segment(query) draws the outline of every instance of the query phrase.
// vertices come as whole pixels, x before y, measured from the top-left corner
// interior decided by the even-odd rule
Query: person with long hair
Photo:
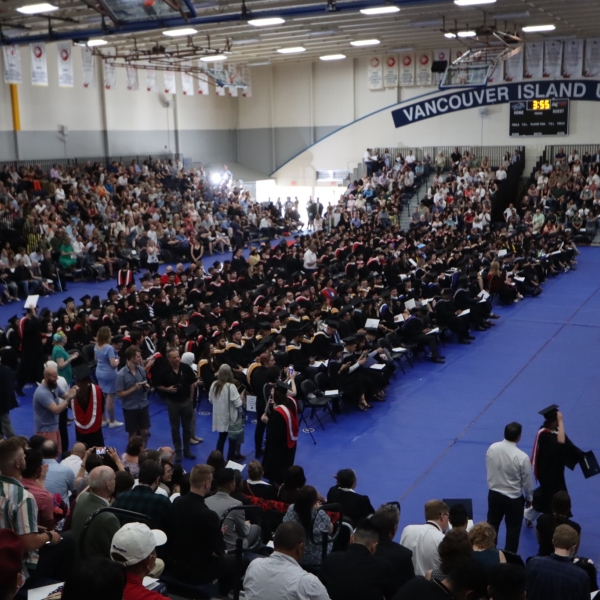
[[[227,455],[227,460],[234,460],[242,458],[240,454],[240,448],[243,441],[243,418],[241,412],[245,397],[240,396],[236,386],[231,366],[224,364],[219,367],[216,380],[212,384],[209,391],[209,401],[213,405],[212,430],[219,433],[217,445],[217,450],[224,452],[225,442],[229,436],[229,449]],[[240,434],[240,420],[242,422]]]
[[[73,410],[77,441],[85,444],[87,448],[104,447],[105,445],[102,429],[103,401],[103,395],[100,387],[91,382],[89,369],[86,364],[75,366],[73,372],[76,379],[78,390],[73,400]]]
[[[115,398],[116,390],[117,368],[119,364],[119,356],[117,352],[111,344],[112,336],[110,328],[105,325],[98,330],[94,352],[97,363],[96,370],[96,378],[101,389],[105,397],[106,403],[105,408],[109,418],[108,420],[104,419],[102,423],[103,426],[109,425],[110,428],[121,427],[123,423],[115,420]]]

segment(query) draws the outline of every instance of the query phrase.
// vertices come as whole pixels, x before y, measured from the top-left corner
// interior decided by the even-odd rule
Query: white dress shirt
[[[310,249],[305,251],[304,256],[304,261],[303,263],[304,269],[317,269],[317,255]]]
[[[70,468],[73,472],[76,477],[81,467],[82,462],[82,458],[74,454],[71,454],[66,458],[61,461],[61,464]]]
[[[251,562],[244,577],[244,591],[246,600],[329,600],[329,596],[325,587],[316,576],[304,571],[294,558],[282,553],[275,551],[267,558],[259,558]]]
[[[527,454],[518,448],[515,442],[505,440],[495,443],[490,446],[486,454],[487,480],[489,489],[513,499],[524,495],[527,501],[531,501],[533,496],[533,485],[531,473],[531,463]]]
[[[409,525],[404,528],[401,538],[400,544],[413,552],[412,558],[415,574],[423,576],[430,570],[440,566],[440,560],[438,550],[439,543],[444,539],[444,534],[439,526],[435,523],[429,521],[422,525]]]

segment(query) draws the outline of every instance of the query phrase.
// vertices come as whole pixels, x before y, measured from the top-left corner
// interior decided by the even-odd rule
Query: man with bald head
[[[70,468],[73,472],[76,478],[78,474],[83,461],[84,456],[87,449],[85,444],[81,442],[74,443],[74,445],[68,457],[64,458],[61,462],[62,465]]]
[[[55,442],[59,449],[62,448],[61,437],[59,431],[59,415],[68,408],[70,401],[76,394],[78,390],[77,385],[67,392],[61,391],[57,384],[58,378],[58,373],[56,368],[48,367],[44,369],[43,381],[36,390],[33,397],[34,420],[35,426],[35,433],[39,435]]]
[[[110,467],[100,466],[91,470],[89,474],[89,489],[78,496],[76,505],[73,513],[72,532],[80,556],[83,549],[86,559],[93,555],[109,558],[111,542],[114,535],[120,528],[120,523],[114,514],[105,512],[95,517],[88,528],[85,538],[85,545],[82,549],[80,545],[85,522],[90,515],[98,510],[109,506],[109,501],[113,494],[115,486],[115,473]]]

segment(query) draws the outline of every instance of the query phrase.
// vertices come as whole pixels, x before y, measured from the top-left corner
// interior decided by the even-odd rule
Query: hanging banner
[[[584,63],[583,76],[587,78],[596,78],[600,77],[600,38],[594,38],[585,40],[585,58]]]
[[[236,86],[226,86],[228,94],[231,97],[238,97],[238,87]]]
[[[155,69],[146,69],[146,90],[149,92],[158,92],[157,83],[157,75]]]
[[[82,67],[83,75],[82,79],[84,88],[96,88],[96,58],[91,49],[85,46],[81,47],[82,61]]]
[[[504,80],[506,82],[518,82],[522,81],[523,77],[523,65],[524,51],[522,51],[515,55],[514,55],[505,61]]]
[[[245,65],[241,67],[241,75],[244,82],[246,86],[242,91],[242,97],[252,97],[251,75],[249,66]]]
[[[407,87],[412,87],[415,83],[414,53],[404,53],[400,55],[399,67],[400,71],[399,80],[400,86]]]
[[[369,61],[367,72],[368,82],[368,90],[379,90],[383,89],[383,75],[382,56],[372,56]]]
[[[433,61],[447,61],[448,65],[450,65],[450,49],[439,49],[434,51],[433,56]],[[441,83],[445,73],[441,72],[442,73],[434,73],[434,83],[438,84]]]
[[[432,81],[431,62],[432,64],[431,55],[429,52],[420,52],[417,57],[416,66],[417,71],[416,76],[416,85],[421,86],[426,86],[431,85]]]
[[[115,89],[117,80],[116,77],[116,69],[114,65],[109,63],[107,59],[103,57],[104,88],[107,90]],[[116,55],[116,49],[112,48],[108,48],[105,52],[105,56],[111,57]]]
[[[164,71],[164,93],[171,94],[176,94],[176,80],[174,71]]]
[[[194,81],[194,77],[188,72],[184,70],[181,74],[182,92],[183,95],[192,96],[194,95],[194,87],[195,89]],[[191,69],[192,66],[191,61],[186,61],[181,65],[185,69]]]
[[[208,74],[203,71],[198,76],[197,85],[198,95],[209,95],[209,87]],[[201,68],[203,63],[199,60]]]
[[[384,58],[383,68],[384,70],[384,86],[387,88],[393,88],[398,87],[398,57],[395,55],[386,55]]]
[[[563,57],[563,67],[562,74],[563,78],[568,79],[581,78],[583,71],[584,41],[582,40],[569,40],[564,42]]]
[[[215,86],[215,91],[217,96],[219,96],[224,97],[226,94],[225,87],[217,84]]]
[[[504,80],[504,61],[499,61],[498,63],[490,75],[487,84],[498,83],[502,83]]]
[[[543,76],[543,42],[529,42],[525,44],[525,62],[524,79],[541,79]]]
[[[58,72],[58,83],[59,87],[65,87],[70,88],[74,86],[73,66],[72,55],[72,41],[65,41],[63,42],[58,42],[56,46],[57,48]]]
[[[132,65],[127,65],[126,69],[127,89],[131,91],[139,91],[139,80],[138,71],[136,67]]]
[[[4,80],[6,84],[18,84],[22,83],[22,76],[20,54],[20,48],[15,45],[3,45],[4,71]]]
[[[31,58],[31,83],[35,86],[48,86],[48,75],[45,44],[46,43],[40,42],[34,44],[30,44]]]
[[[563,52],[563,46],[562,42],[556,41],[546,41],[544,44],[544,61],[543,78],[558,78],[561,76],[561,72]]]

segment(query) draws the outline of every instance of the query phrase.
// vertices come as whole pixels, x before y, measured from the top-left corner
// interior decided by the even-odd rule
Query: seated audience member
[[[428,571],[439,567],[440,561],[438,550],[438,546],[443,539],[449,523],[449,507],[443,502],[439,500],[431,500],[425,504],[425,515],[426,523],[422,525],[408,525],[404,529],[399,543],[412,551],[415,574],[424,576]]]
[[[182,580],[198,583],[209,583],[218,577],[220,594],[225,595],[229,592],[237,572],[235,555],[225,555],[225,544],[219,524],[219,516],[206,506],[205,499],[211,488],[213,473],[212,467],[200,464],[193,467],[190,476],[190,492],[174,501],[169,533],[170,542],[167,569]],[[248,561],[243,558],[242,573],[246,570]]]
[[[243,510],[236,510],[228,514],[223,524],[226,529],[224,536],[227,552],[235,551],[238,536],[243,538],[244,549],[253,548],[261,538],[261,530],[259,525],[246,523],[245,514]],[[230,507],[243,505],[241,501],[232,498],[231,494],[235,489],[235,469],[226,468],[218,471],[215,475],[217,489],[216,493],[206,498],[205,503],[208,508],[217,514],[220,519]]]
[[[258,497],[267,500],[275,500],[277,497],[278,488],[263,480],[264,471],[262,465],[259,461],[255,460],[248,463],[248,479],[243,483],[242,491],[245,495]]]
[[[73,447],[70,454],[65,458],[61,462],[62,465],[71,468],[76,478],[77,477],[85,455],[86,449],[86,445],[80,442],[76,442]]]
[[[473,547],[473,557],[487,568],[501,563],[505,563],[506,559],[504,553],[496,548],[495,539],[496,541],[496,531],[488,522],[482,522],[475,525],[468,534],[469,539]]]
[[[126,581],[126,576],[122,567],[110,559],[102,557],[93,557],[77,565],[65,581],[61,600],[123,600]]]
[[[246,600],[330,600],[326,589],[316,576],[304,570],[300,565],[302,561],[306,539],[306,533],[303,527],[298,523],[291,521],[279,525],[274,536],[274,552],[267,558],[254,560],[250,564],[244,577],[243,585]]]
[[[376,549],[379,541],[378,529],[367,518],[359,522],[351,539],[351,544],[345,552],[335,552],[328,555],[323,562],[319,571],[319,578],[327,589],[331,600],[379,600],[383,599],[390,600],[397,590],[393,568],[385,559],[375,556]]]
[[[428,580],[422,577],[417,577],[405,584],[394,597],[393,600],[479,600],[486,597],[487,587],[487,581],[486,572],[475,559],[467,559],[458,563],[444,581]]]
[[[113,536],[120,528],[120,522],[114,514],[107,512],[97,515],[87,527],[84,546],[81,548],[81,538],[87,518],[98,510],[109,506],[115,489],[115,473],[109,466],[99,466],[90,471],[88,483],[89,489],[78,496],[72,519],[71,533],[78,549],[79,554],[86,557],[97,556],[109,557],[111,543]]]
[[[284,517],[284,522],[293,521],[300,523],[305,529],[307,538],[306,540],[303,561],[302,565],[313,567],[321,565],[323,549],[322,534],[333,532],[333,525],[329,517],[326,512],[319,509],[320,503],[316,489],[311,486],[303,486],[298,492],[295,502],[289,507],[287,512]],[[331,551],[331,544],[329,544],[328,551]]]
[[[450,507],[449,516],[449,521],[452,530],[456,529],[466,531],[468,532],[473,526],[473,521],[468,518],[468,512],[463,504],[456,504]]]
[[[285,474],[283,483],[279,489],[278,496],[278,500],[287,504],[291,504],[295,502],[298,492],[302,487],[306,485],[306,479],[304,469],[298,465],[294,465],[288,468]]]
[[[141,436],[133,435],[130,438],[125,451],[121,456],[121,460],[125,469],[135,478],[138,477],[140,465],[139,460],[141,454],[144,447],[144,442]]]
[[[113,495],[115,499],[121,494],[132,489],[135,484],[135,479],[131,474],[126,471],[118,471],[115,475],[115,487]]]
[[[55,525],[54,508],[54,502],[52,494],[43,485],[48,467],[44,465],[42,456],[40,452],[29,447],[25,452],[25,459],[26,467],[22,474],[21,482],[24,488],[34,497],[38,511],[38,525],[49,529],[53,529]]]
[[[75,490],[75,476],[71,468],[58,463],[59,449],[57,444],[52,440],[46,440],[42,445],[42,456],[44,460],[44,464],[48,465],[48,469],[46,473],[45,484],[47,490],[52,494],[59,494],[64,503],[69,507],[70,497],[70,493]]]
[[[338,484],[328,490],[327,499],[327,503],[341,503],[343,516],[351,519],[354,524],[371,515],[375,512],[367,495],[356,494],[357,478],[353,469],[341,469],[335,477]]]
[[[438,547],[438,551],[440,559],[440,566],[429,571],[425,575],[426,579],[432,580],[443,581],[452,570],[456,564],[462,560],[470,558],[473,554],[473,549],[467,533],[459,529],[453,529],[444,536]]]
[[[0,530],[0,600],[11,600],[17,593],[24,583],[22,572],[22,564],[24,552],[24,545],[20,536],[12,530],[4,528]]]
[[[551,513],[544,514],[539,516],[536,522],[536,535],[539,545],[538,556],[548,556],[552,554],[554,550],[552,539],[555,530],[559,525],[566,524],[573,528],[577,533],[580,539],[581,533],[581,529],[580,525],[570,519],[571,509],[571,500],[567,491],[562,491],[556,493],[552,499],[551,504]]]
[[[579,537],[576,531],[568,525],[562,524],[555,529],[552,540],[554,551],[550,556],[534,557],[526,564],[526,591],[528,600],[590,600],[590,583],[588,575],[582,568],[574,564],[571,559],[579,545]]]
[[[492,567],[488,571],[488,586],[487,590],[489,600],[525,600],[526,594],[526,573],[524,568],[519,565],[509,564],[500,564]]]
[[[160,600],[165,597],[157,592],[146,589],[143,584],[144,578],[155,572],[157,560],[156,547],[164,545],[167,540],[166,534],[160,530],[151,530],[147,525],[140,523],[130,523],[125,525],[114,534],[110,548],[110,558],[125,568],[126,578],[126,584],[122,600]]]
[[[400,518],[400,512],[399,505],[393,504],[386,504],[379,507],[372,517],[372,521],[379,532],[379,542],[376,550],[375,555],[388,561],[392,567],[396,583],[396,589],[398,589],[415,576],[412,560],[412,551],[393,541],[398,529]]]

